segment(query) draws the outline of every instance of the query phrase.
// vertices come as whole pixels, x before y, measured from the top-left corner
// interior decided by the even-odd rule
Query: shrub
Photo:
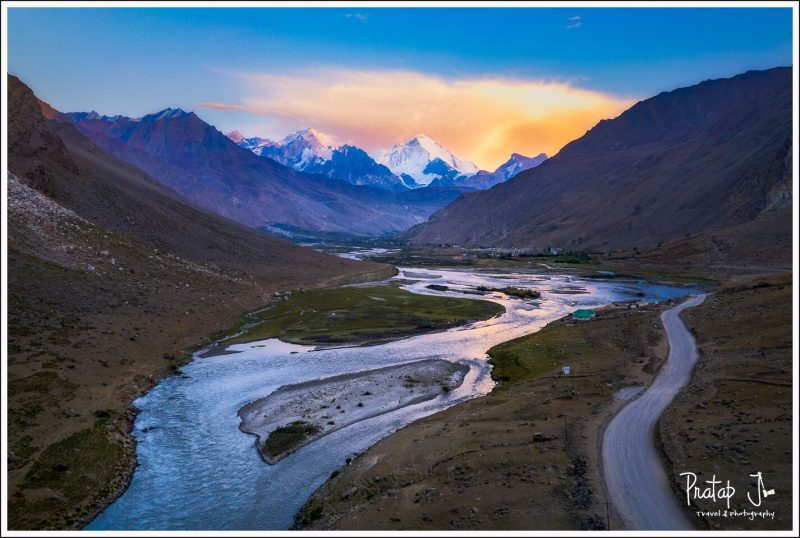
[[[319,432],[319,426],[302,421],[295,421],[285,426],[279,427],[270,433],[262,448],[265,454],[271,457],[276,457],[296,447],[311,436]]]

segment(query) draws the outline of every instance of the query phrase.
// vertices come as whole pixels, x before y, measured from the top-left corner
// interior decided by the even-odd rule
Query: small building
[[[578,321],[589,321],[595,318],[596,312],[590,309],[580,309],[573,312],[573,320]]]
[[[570,375],[571,371],[571,370],[570,366],[562,366],[561,370],[561,374],[565,376],[566,376]]]

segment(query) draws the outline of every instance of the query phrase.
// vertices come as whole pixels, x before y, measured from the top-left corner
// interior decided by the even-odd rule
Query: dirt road
[[[672,309],[665,311],[661,317],[669,342],[669,352],[668,359],[651,385],[641,396],[622,409],[610,422],[603,436],[602,453],[605,479],[609,497],[626,528],[640,530],[685,530],[693,528],[679,505],[679,500],[671,489],[655,444],[654,435],[655,427],[659,418],[681,388],[689,382],[698,354],[694,339],[679,316],[683,310],[699,305],[705,300],[705,294],[689,299]]]

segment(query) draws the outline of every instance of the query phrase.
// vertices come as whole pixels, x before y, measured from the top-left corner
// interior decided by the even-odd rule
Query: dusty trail
[[[679,390],[689,382],[698,354],[694,339],[679,316],[682,311],[700,304],[705,300],[705,294],[689,299],[672,309],[665,311],[661,317],[669,341],[669,354],[666,362],[653,382],[641,396],[623,408],[610,422],[603,436],[602,453],[605,479],[611,501],[626,528],[638,530],[689,530],[694,528],[680,507],[678,499],[671,488],[655,444],[654,432],[657,421]]]

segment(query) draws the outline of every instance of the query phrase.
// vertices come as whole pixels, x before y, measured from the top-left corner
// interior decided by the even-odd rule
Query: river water
[[[494,345],[538,330],[546,324],[578,308],[595,307],[645,294],[639,300],[652,301],[672,300],[698,291],[694,289],[665,286],[642,281],[588,280],[556,273],[542,274],[403,268],[396,278],[405,281],[404,288],[416,293],[490,300],[503,304],[507,312],[495,318],[433,334],[422,335],[377,346],[318,349],[284,343],[275,339],[231,346],[240,353],[204,358],[198,356],[181,370],[184,375],[167,378],[134,403],[140,410],[134,426],[139,464],[125,493],[87,526],[87,530],[241,530],[288,529],[295,513],[332,472],[350,458],[410,422],[470,398],[488,393],[493,387],[485,352]],[[250,401],[266,396],[282,385],[424,359],[436,358],[467,363],[471,368],[462,386],[433,400],[345,427],[308,445],[272,466],[262,463],[254,445],[255,438],[240,431],[237,411]],[[538,289],[543,297],[536,301],[514,299],[498,293],[480,297],[459,292],[481,286],[496,288],[512,285]],[[426,288],[430,283],[449,286],[444,293]]]

